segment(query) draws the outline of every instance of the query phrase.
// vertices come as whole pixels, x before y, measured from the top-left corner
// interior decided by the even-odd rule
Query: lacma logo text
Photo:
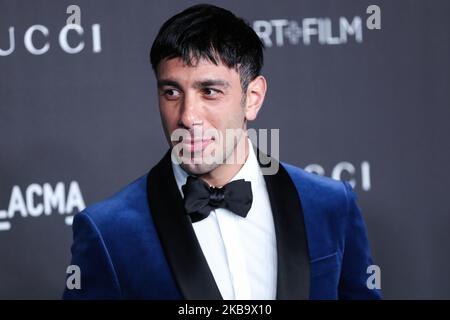
[[[27,186],[26,188],[22,189],[17,185],[13,186],[12,189],[8,207],[5,211],[0,209],[0,231],[11,230],[11,220],[19,216],[23,218],[34,217],[48,216],[55,212],[61,215],[66,215],[65,222],[68,226],[72,224],[73,215],[71,214],[81,211],[85,208],[85,203],[78,182],[72,181],[67,188],[65,183],[59,182],[53,187],[48,182],[42,185],[34,183]]]

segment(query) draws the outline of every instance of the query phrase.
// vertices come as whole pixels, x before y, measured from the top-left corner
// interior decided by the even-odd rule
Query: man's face
[[[245,134],[246,124],[245,109],[243,105],[243,94],[241,86],[239,73],[234,69],[230,69],[222,64],[216,65],[207,60],[200,60],[193,66],[187,66],[180,57],[167,60],[162,60],[158,66],[157,73],[160,112],[166,137],[172,147],[181,142],[170,139],[175,129],[184,129],[188,136],[183,137],[182,149],[190,151],[190,158],[203,158],[211,155],[214,150],[222,149],[220,161],[224,162],[232,155],[234,150]],[[188,172],[194,174],[204,174],[213,170],[221,163],[205,163],[205,161],[183,161],[182,166]],[[221,145],[216,137],[212,136],[212,132],[220,133],[224,140],[226,136],[226,129],[242,129],[233,131],[235,135],[230,144],[228,140]]]

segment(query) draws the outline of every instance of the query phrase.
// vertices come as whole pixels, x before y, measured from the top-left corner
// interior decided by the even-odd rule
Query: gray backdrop
[[[260,0],[251,2],[235,1],[212,1],[247,19],[260,33],[266,43],[264,75],[268,78],[269,91],[255,128],[280,128],[280,160],[332,176],[353,181],[367,225],[375,262],[380,266],[382,290],[386,299],[450,298],[450,251],[448,191],[450,154],[449,149],[450,86],[449,1],[310,1],[302,0],[280,1]],[[71,237],[70,218],[83,207],[110,195],[151,168],[161,157],[167,148],[158,113],[154,78],[148,60],[148,51],[161,24],[168,18],[196,1],[1,1],[0,8],[0,299],[59,298],[65,285],[65,268],[69,264]],[[65,9],[72,4],[80,6],[82,35],[73,30],[68,32],[66,44],[63,30],[68,16]],[[368,30],[366,7],[376,3],[381,9],[381,30]]]

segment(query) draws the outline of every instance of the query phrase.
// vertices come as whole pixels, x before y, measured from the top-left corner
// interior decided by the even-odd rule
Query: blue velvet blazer
[[[222,299],[220,293],[197,240],[189,216],[185,214],[181,197],[171,168],[170,149],[160,162],[145,175],[141,177],[110,198],[87,208],[75,216],[73,226],[72,264],[79,266],[81,271],[81,289],[65,289],[63,299]],[[366,282],[368,278],[367,267],[373,264],[364,223],[357,205],[354,193],[348,183],[308,173],[298,168],[280,161],[277,175],[264,175],[269,195],[275,226],[278,262],[277,285],[277,299],[380,299],[380,290],[367,288]]]

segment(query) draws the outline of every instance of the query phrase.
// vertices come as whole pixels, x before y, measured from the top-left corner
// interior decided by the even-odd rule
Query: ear
[[[250,82],[248,86],[246,95],[245,114],[246,119],[250,121],[256,119],[258,113],[263,103],[267,89],[267,83],[265,78],[260,75]]]

